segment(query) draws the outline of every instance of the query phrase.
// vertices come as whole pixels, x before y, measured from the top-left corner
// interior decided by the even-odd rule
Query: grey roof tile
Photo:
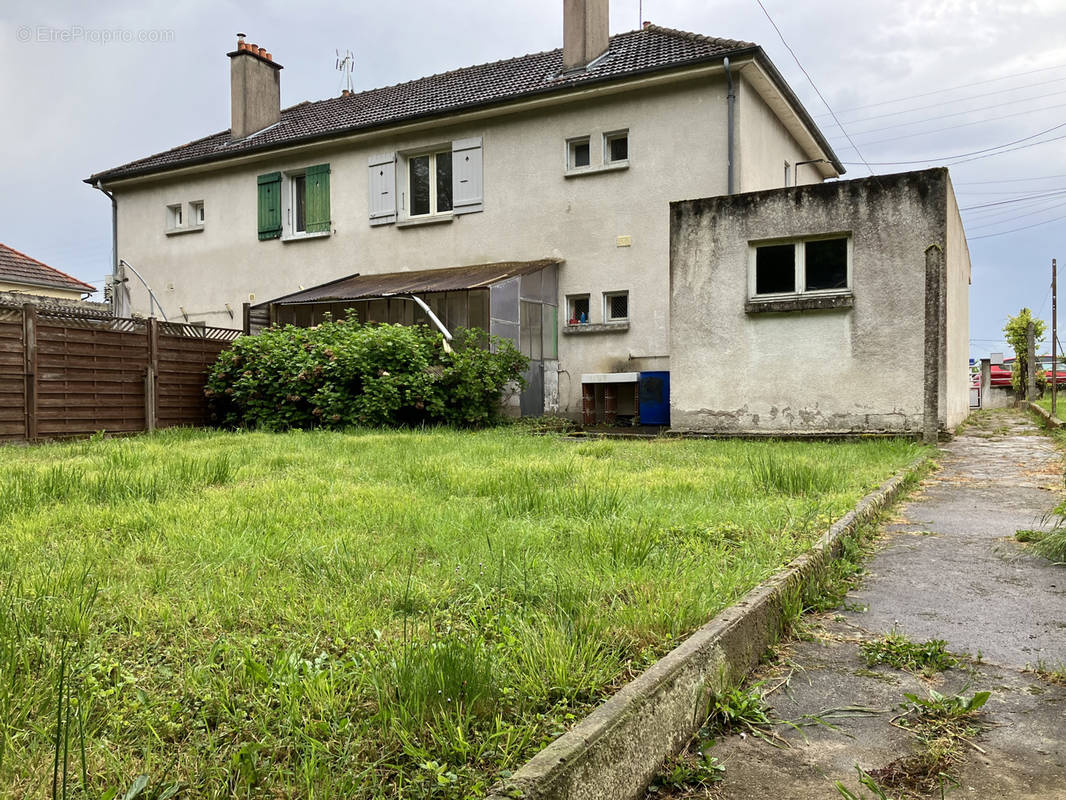
[[[342,135],[349,132],[476,107],[502,103],[534,95],[567,90],[571,88],[704,61],[713,61],[737,51],[756,49],[756,44],[706,36],[650,25],[644,28],[611,37],[608,52],[587,68],[562,73],[562,49],[558,49],[455,70],[391,86],[314,102],[304,102],[282,111],[280,123],[239,141],[232,141],[228,130],[93,175],[86,182],[104,181],[164,171],[186,165],[281,147],[296,142]]]

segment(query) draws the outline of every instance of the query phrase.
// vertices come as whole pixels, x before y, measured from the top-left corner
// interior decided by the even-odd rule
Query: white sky
[[[78,0],[6,0],[0,10],[0,101],[0,241],[101,287],[110,269],[110,203],[80,181],[89,174],[229,128],[229,66],[224,54],[233,48],[237,30],[271,51],[282,65],[282,106],[337,95],[341,84],[334,50],[353,50],[357,90],[561,46],[562,0],[469,0],[453,4],[416,0],[397,3],[241,2],[234,0],[118,0],[104,8]],[[950,167],[961,208],[997,204],[963,211],[974,266],[971,293],[971,355],[1000,349],[1004,319],[1025,305],[1050,321],[1050,259],[1066,257],[1066,140],[1066,4],[1061,0],[762,0],[782,33],[868,162],[909,162],[873,166],[886,173],[954,163],[951,156],[985,150],[1064,126],[1021,143],[1022,148]],[[644,0],[644,17],[659,25],[760,43],[814,116],[844,162],[860,162],[755,0]],[[611,33],[637,28],[639,0],[611,0]],[[862,163],[848,163],[848,178],[869,175]]]

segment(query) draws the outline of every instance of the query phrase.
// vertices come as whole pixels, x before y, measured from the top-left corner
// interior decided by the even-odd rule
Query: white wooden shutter
[[[389,153],[376,156],[371,156],[369,160],[369,220],[371,225],[382,225],[396,222],[396,157],[394,153]]]
[[[452,146],[453,158],[453,214],[460,214],[483,211],[483,174],[482,141],[480,137],[467,139],[454,141]]]

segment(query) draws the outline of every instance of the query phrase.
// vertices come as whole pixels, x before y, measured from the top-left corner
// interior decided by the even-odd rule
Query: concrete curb
[[[1058,418],[1053,416],[1047,411],[1037,404],[1029,400],[1027,404],[1029,409],[1036,412],[1042,419],[1045,426],[1052,429],[1056,429],[1060,428],[1064,425],[1063,421]]]
[[[608,699],[567,733],[555,740],[515,772],[511,778],[492,787],[488,800],[522,797],[531,800],[638,800],[667,757],[679,751],[703,725],[711,697],[736,685],[757,664],[766,650],[779,636],[786,621],[801,604],[804,590],[818,582],[842,546],[842,540],[896,499],[906,479],[919,470],[928,458],[921,456],[860,501],[855,508],[830,527],[814,547],[704,625],[655,664]]]

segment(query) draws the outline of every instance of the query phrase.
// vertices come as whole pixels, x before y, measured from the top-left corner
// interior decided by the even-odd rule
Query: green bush
[[[458,426],[482,426],[498,419],[501,391],[511,381],[521,384],[527,361],[508,340],[492,339],[492,352],[482,348],[486,334],[475,329],[459,331],[452,343],[452,352],[446,352],[441,335],[425,327],[381,324],[363,325],[353,317],[338,322],[328,321],[312,328],[280,327],[237,339],[212,367],[205,388],[214,421],[221,426],[279,430],[293,428],[443,424]]]

